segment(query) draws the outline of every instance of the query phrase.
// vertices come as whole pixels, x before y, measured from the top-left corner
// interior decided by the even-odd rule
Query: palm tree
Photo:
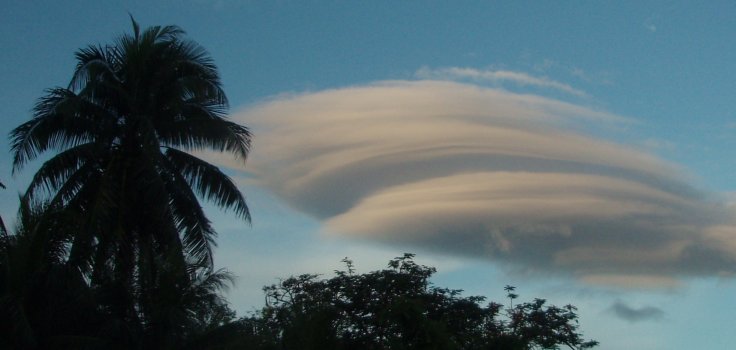
[[[233,281],[233,276],[228,272],[222,269],[215,271],[200,268],[193,263],[186,267],[188,283],[182,289],[176,280],[179,276],[175,274],[166,274],[161,276],[161,280],[156,283],[157,292],[150,295],[154,300],[145,304],[155,306],[150,310],[151,318],[144,348],[159,349],[169,348],[174,349],[180,349],[189,343],[196,342],[209,331],[219,328],[225,323],[232,321],[235,315],[222,295],[220,291],[227,288]]]
[[[184,32],[176,26],[154,26],[144,30],[132,19],[133,33],[120,36],[110,45],[87,46],[76,53],[77,64],[69,86],[50,89],[36,104],[32,118],[10,132],[14,173],[46,151],[58,152],[39,168],[24,195],[29,199],[48,198],[52,207],[62,207],[80,217],[68,253],[68,263],[83,271],[99,291],[107,312],[134,324],[142,324],[145,329],[150,321],[146,302],[164,273],[180,276],[178,282],[183,289],[189,282],[187,268],[194,265],[212,271],[212,249],[216,235],[199,202],[198,196],[234,213],[249,223],[250,215],[244,198],[230,178],[213,165],[191,154],[192,151],[211,150],[230,153],[244,162],[249,152],[251,135],[247,128],[226,119],[228,105],[216,67],[207,52],[195,42],[183,38]],[[163,266],[178,266],[176,271]]]
[[[67,242],[70,237],[72,218],[66,213],[43,203],[30,203],[25,199],[21,201],[13,235],[5,232],[0,235],[0,314],[4,315],[0,321],[0,332],[4,335],[0,341],[0,348],[44,349],[49,348],[80,348],[102,343],[96,331],[104,323],[94,301],[93,294],[80,271],[65,263]]]
[[[223,269],[215,271],[192,264],[186,265],[187,278],[182,285],[179,274],[159,274],[160,278],[155,285],[155,291],[144,296],[154,300],[140,305],[153,308],[147,311],[149,321],[145,329],[139,325],[122,322],[99,307],[103,289],[90,286],[79,270],[66,263],[68,242],[73,234],[75,218],[70,216],[70,212],[51,207],[44,203],[29,203],[26,196],[21,201],[14,232],[0,234],[0,314],[4,315],[0,320],[0,348],[47,349],[100,349],[141,347],[154,349],[181,348],[191,343],[201,345],[202,338],[234,318],[234,313],[219,292],[232,282],[233,277]]]

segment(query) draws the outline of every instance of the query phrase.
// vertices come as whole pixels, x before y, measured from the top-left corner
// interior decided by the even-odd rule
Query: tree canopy
[[[335,276],[327,279],[311,274],[290,277],[277,284],[265,287],[266,306],[257,313],[234,324],[231,338],[221,335],[219,348],[226,349],[248,348],[253,349],[529,349],[556,349],[562,347],[573,349],[583,349],[595,347],[598,342],[586,340],[578,330],[578,318],[575,307],[571,305],[560,307],[549,305],[542,299],[505,306],[495,302],[486,302],[483,296],[461,296],[462,291],[433,286],[430,280],[436,269],[415,263],[413,253],[390,260],[386,269],[356,275],[351,261],[345,258],[346,270],[335,271]],[[512,286],[505,286],[510,300],[517,297]]]

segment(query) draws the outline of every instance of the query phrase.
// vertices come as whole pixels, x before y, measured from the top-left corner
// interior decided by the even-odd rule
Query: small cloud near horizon
[[[638,308],[634,308],[619,300],[617,300],[607,309],[617,317],[628,322],[632,323],[644,321],[659,321],[663,319],[665,314],[662,309],[652,306],[645,306]]]

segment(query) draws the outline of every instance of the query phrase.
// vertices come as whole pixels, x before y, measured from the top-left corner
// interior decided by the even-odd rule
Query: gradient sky
[[[6,133],[29,117],[31,106],[46,88],[67,85],[74,66],[74,50],[89,44],[104,43],[130,29],[129,12],[143,25],[177,24],[210,52],[221,71],[233,118],[255,131],[254,149],[245,169],[223,155],[203,154],[211,161],[228,169],[247,197],[254,219],[250,227],[210,207],[209,212],[220,234],[215,261],[240,277],[228,297],[241,316],[263,305],[262,286],[296,273],[332,273],[348,255],[362,272],[380,268],[391,258],[407,251],[417,253],[419,262],[438,267],[435,284],[503,300],[503,285],[516,285],[523,301],[542,296],[555,304],[577,304],[585,337],[601,341],[600,349],[729,349],[736,343],[733,324],[736,307],[736,214],[732,206],[736,184],[736,98],[736,2],[689,2],[294,1],[182,0],[140,1],[5,1],[0,12],[0,121]],[[0,192],[0,216],[12,223],[19,193],[27,186],[34,164],[12,176],[8,142],[0,143],[0,179],[9,189]]]

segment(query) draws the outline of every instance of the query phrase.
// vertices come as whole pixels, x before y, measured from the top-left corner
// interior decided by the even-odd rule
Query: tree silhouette
[[[184,32],[176,26],[155,26],[142,30],[131,17],[133,31],[119,37],[110,44],[89,46],[76,52],[77,64],[68,87],[51,88],[35,105],[32,118],[10,132],[14,173],[44,152],[56,151],[35,173],[24,196],[26,201],[48,200],[48,207],[57,208],[73,218],[70,238],[63,242],[65,264],[79,270],[93,291],[100,310],[109,319],[117,320],[122,345],[135,340],[147,348],[171,348],[187,332],[182,322],[191,318],[193,303],[182,296],[176,305],[170,305],[167,298],[202,287],[211,292],[224,284],[215,283],[206,288],[198,278],[206,276],[208,281],[227,281],[227,275],[213,270],[212,250],[216,233],[201,206],[199,198],[207,200],[249,222],[250,214],[244,198],[230,178],[216,167],[193,155],[192,151],[210,150],[230,153],[244,161],[249,151],[251,135],[248,129],[226,119],[228,103],[215,65],[205,50],[194,42],[184,38]]]
[[[61,211],[42,203],[31,203],[26,199],[21,202],[13,235],[5,232],[0,239],[0,312],[3,316],[0,320],[0,348],[36,349],[57,348],[78,348],[102,342],[95,332],[104,323],[91,289],[78,269],[65,264],[66,244],[71,237],[73,224],[71,218]]]
[[[0,217],[0,234],[7,234],[7,230],[5,226],[4,222],[2,219],[2,217]],[[1,189],[5,189],[6,188],[4,184],[0,182],[0,187]]]
[[[347,271],[337,271],[334,277],[327,279],[308,274],[292,277],[265,288],[267,304],[259,313],[239,321],[240,328],[232,327],[221,338],[220,349],[236,349],[247,344],[250,349],[517,349],[556,349],[563,345],[575,350],[594,347],[598,342],[584,340],[578,331],[577,318],[574,307],[547,306],[544,300],[538,299],[506,309],[500,304],[492,302],[482,306],[486,298],[478,296],[462,297],[461,291],[435,287],[429,281],[436,269],[416,264],[412,253],[390,260],[387,269],[363,274],[355,274],[351,260],[345,259]],[[508,285],[505,290],[510,293],[516,289]]]

